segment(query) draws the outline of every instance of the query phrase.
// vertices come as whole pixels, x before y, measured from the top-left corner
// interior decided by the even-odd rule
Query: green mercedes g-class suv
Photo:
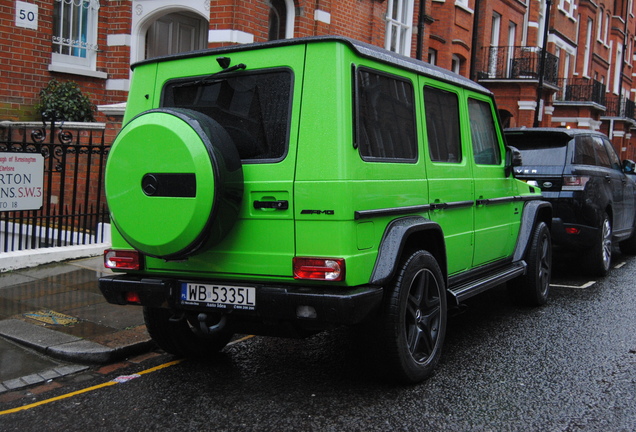
[[[519,163],[518,153],[506,148],[492,94],[474,82],[430,65],[346,38],[318,37],[228,47],[151,59],[135,64],[124,124],[110,151],[104,178],[113,227],[112,248],[105,252],[106,266],[122,274],[100,279],[100,289],[111,304],[142,304],[148,332],[163,350],[180,356],[207,355],[223,348],[234,334],[305,336],[339,325],[360,325],[371,334],[388,372],[403,382],[418,382],[429,376],[441,356],[448,311],[469,297],[506,282],[513,297],[527,304],[542,305],[547,299],[551,273],[550,204],[542,200],[538,190],[512,177],[512,166]]]

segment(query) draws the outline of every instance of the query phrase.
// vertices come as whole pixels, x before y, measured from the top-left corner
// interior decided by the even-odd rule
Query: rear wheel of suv
[[[418,250],[401,262],[397,275],[389,289],[382,316],[382,330],[381,334],[387,362],[391,373],[400,381],[410,383],[420,382],[429,376],[433,371],[441,356],[443,342],[445,337],[447,316],[446,293],[443,275],[435,258],[429,252]]]
[[[588,253],[586,263],[587,272],[594,276],[604,276],[608,274],[610,268],[612,251],[612,225],[606,212],[602,217],[602,222],[599,228],[596,240],[591,249]]]
[[[197,334],[196,323],[191,323],[185,316],[179,320],[171,320],[173,314],[169,309],[145,307],[143,309],[144,320],[149,334],[161,349],[171,354],[186,357],[197,357],[214,354],[219,351],[228,344],[231,339],[233,334],[226,330],[221,330],[214,334],[210,335],[205,335]]]
[[[509,283],[509,289],[510,295],[516,303],[529,306],[540,306],[546,303],[548,299],[552,266],[552,251],[550,231],[547,225],[543,222],[539,222],[535,228],[531,240],[530,246],[526,258],[528,267],[525,275],[519,279],[517,283]]]

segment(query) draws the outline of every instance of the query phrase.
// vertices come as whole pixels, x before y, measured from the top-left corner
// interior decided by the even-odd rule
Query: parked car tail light
[[[587,182],[589,181],[590,177],[586,176],[565,176],[563,179],[563,185],[562,190],[584,190]]]
[[[573,227],[567,227],[566,229],[565,227],[565,232],[568,234],[574,235],[578,235],[581,231],[579,228]]]
[[[295,257],[293,260],[293,270],[295,279],[334,281],[340,281],[344,280],[345,272],[345,259],[325,258],[305,258]]]
[[[141,261],[139,252],[135,250],[119,250],[109,249],[104,252],[104,264],[106,268],[124,270],[141,270]]]

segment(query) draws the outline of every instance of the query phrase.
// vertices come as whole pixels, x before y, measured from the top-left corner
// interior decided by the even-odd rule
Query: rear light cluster
[[[298,279],[324,281],[340,281],[344,280],[345,274],[345,260],[340,258],[307,258],[295,257],[293,260],[293,266],[294,278]]]
[[[563,179],[563,183],[562,190],[568,190],[572,191],[581,190],[581,191],[585,189],[585,184],[589,181],[590,177],[586,176],[565,176]]]
[[[104,264],[106,268],[122,270],[141,270],[141,258],[139,252],[135,250],[119,250],[109,249],[104,251]]]

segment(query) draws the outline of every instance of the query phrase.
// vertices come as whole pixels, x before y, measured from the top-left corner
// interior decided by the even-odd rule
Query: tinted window
[[[567,135],[558,135],[512,132],[506,132],[506,138],[507,144],[518,149],[522,155],[523,165],[536,165],[543,166],[550,165],[563,166],[566,160],[567,144],[570,139]]]
[[[365,69],[358,69],[356,76],[356,143],[363,159],[369,161],[381,161],[414,162],[417,157],[417,146],[413,87],[409,81],[393,76],[378,73]]]
[[[199,77],[194,79],[171,81],[165,86],[162,99],[162,106],[192,109],[208,115],[222,125],[232,138],[243,160],[281,159],[284,155],[287,147],[292,87],[292,74],[288,69],[256,73],[244,73],[207,78]]]
[[[501,157],[500,148],[490,104],[483,101],[472,99],[468,99],[470,126],[475,163],[485,165],[499,165],[501,162]]]
[[[426,115],[426,125],[429,151],[431,160],[441,162],[460,162],[462,158],[461,150],[458,99],[456,94],[446,91],[428,86],[424,87],[424,100]]]
[[[578,136],[575,140],[573,159],[572,164],[597,165],[595,146],[593,138],[590,136]]]
[[[617,170],[622,171],[622,167],[619,159],[611,143],[606,139],[598,138],[598,139],[602,141],[607,153],[609,157],[610,163],[613,169]]]
[[[612,166],[609,156],[605,147],[602,139],[598,137],[589,137],[592,141],[596,151],[597,163],[599,165],[607,168],[611,168]]]

